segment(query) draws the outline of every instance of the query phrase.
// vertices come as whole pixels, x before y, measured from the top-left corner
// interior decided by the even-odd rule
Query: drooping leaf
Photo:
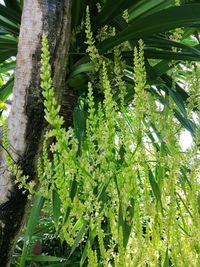
[[[180,92],[175,91],[172,89],[168,87],[167,89],[168,89],[169,94],[177,105],[177,106],[182,114],[183,114],[184,117],[187,117],[187,111],[186,113],[185,103],[182,98],[180,94],[178,93]]]
[[[84,220],[82,224],[82,226],[74,241],[74,243],[71,249],[70,255],[69,257],[71,256],[76,248],[79,244],[86,230],[87,224],[88,226],[88,221]]]
[[[156,0],[151,0],[145,1],[147,0],[140,0],[134,7],[129,10],[129,22],[130,22],[141,16],[146,16],[152,13],[154,13],[158,11],[166,8],[172,6],[170,5],[174,5],[174,1],[172,0],[160,0],[154,1]]]
[[[182,116],[178,110],[174,110],[175,114],[175,116],[178,120],[192,135],[194,138],[196,131],[196,127],[195,123],[191,121],[192,120],[186,118]]]
[[[200,55],[198,56],[193,54],[189,52],[180,52],[182,53],[177,52],[173,52],[169,50],[162,51],[158,51],[155,47],[155,49],[145,49],[145,56],[146,58],[155,59],[175,60],[192,61],[200,61]]]
[[[11,77],[0,89],[0,100],[4,102],[5,102],[12,92],[12,91],[14,84],[14,77]]]
[[[199,45],[193,46],[193,47],[187,44],[180,42],[172,40],[156,35],[157,36],[152,36],[148,38],[145,38],[144,41],[145,42],[147,47],[154,47],[158,49],[164,49],[169,50],[173,47],[182,49],[182,51],[187,52],[191,52],[192,54],[200,56],[200,50],[198,46]]]
[[[75,224],[71,230],[71,234],[72,233],[76,231],[83,225],[84,221],[83,217],[80,217]]]
[[[119,15],[126,9],[127,9],[136,4],[140,0],[134,0],[136,1],[130,0],[125,0],[127,1],[122,0],[118,0],[117,2],[114,0],[108,0],[110,1],[106,1],[101,11],[98,15],[94,20],[93,24],[98,27],[103,25],[107,23],[114,18]]]
[[[18,1],[16,0],[4,0],[4,2],[6,6],[7,7],[11,9],[17,11],[15,12],[21,13],[23,2],[23,0]]]
[[[4,29],[10,33],[16,35],[14,36],[18,36],[19,34],[19,25],[17,25],[11,21],[4,18],[5,17],[0,17],[0,27]]]
[[[14,71],[15,69],[16,62],[15,61],[11,61],[11,62],[6,63],[8,62],[3,63],[5,64],[0,65],[0,73],[4,73],[10,71]]]
[[[81,259],[80,263],[80,267],[82,267],[85,262],[86,259],[88,254],[88,248],[90,245],[91,247],[97,234],[96,227],[94,229],[89,232],[89,236],[85,246],[84,249]]]
[[[172,66],[170,63],[172,61],[168,60],[163,60],[161,61],[153,67],[153,70],[154,72],[158,77],[164,74],[173,67]]]
[[[52,256],[44,255],[29,255],[31,256],[27,256],[27,261],[42,262],[58,262],[63,263],[61,262],[66,261],[66,259],[64,258]]]
[[[119,33],[115,36],[107,39],[98,45],[99,52],[102,54],[117,45],[128,40],[132,40],[136,39],[145,38],[158,33],[164,32],[180,27],[193,27],[198,25],[200,26],[199,16],[200,8],[200,4],[193,4],[185,6],[173,7],[159,11],[155,13],[148,16],[142,17],[133,22],[125,29]],[[162,19],[166,17],[168,19]]]
[[[175,83],[175,87],[174,90],[179,94],[179,98],[180,96],[184,102],[187,101],[187,100],[189,96],[187,92],[177,83]],[[163,74],[161,77],[162,80],[164,81],[168,88],[173,88],[173,81],[172,77],[171,77],[168,75],[167,74]]]
[[[154,195],[157,201],[160,203],[160,204],[162,208],[162,203],[160,190],[158,184],[155,179],[151,169],[150,168],[149,166],[148,169],[148,174],[151,187]]]
[[[13,23],[20,24],[21,20],[21,12],[16,12],[16,10],[5,6],[1,4],[0,5],[0,15],[4,17],[8,20],[12,21]]]
[[[91,72],[94,71],[95,67],[93,63],[91,62],[87,63],[80,64],[74,67],[76,68],[72,69],[72,71],[68,80],[70,80],[70,77],[73,77],[81,73],[87,72]]]

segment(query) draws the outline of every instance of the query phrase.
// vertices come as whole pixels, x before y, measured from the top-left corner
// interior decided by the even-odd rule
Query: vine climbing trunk
[[[10,152],[12,157],[20,166],[24,174],[29,176],[31,180],[36,178],[36,162],[38,151],[40,151],[43,135],[45,130],[45,126],[43,110],[43,101],[40,86],[40,72],[41,38],[44,31],[47,35],[49,40],[52,59],[53,81],[56,94],[60,102],[65,86],[67,57],[69,44],[71,9],[71,0],[26,0],[24,2],[18,47],[17,61],[14,86],[13,91],[13,102],[10,114],[7,122],[8,128],[8,140],[10,147]],[[15,183],[15,174],[8,171],[8,167],[5,158],[5,151],[1,146],[0,155],[0,267],[9,267],[15,242],[24,220],[26,212],[26,208],[28,205],[27,196]]]

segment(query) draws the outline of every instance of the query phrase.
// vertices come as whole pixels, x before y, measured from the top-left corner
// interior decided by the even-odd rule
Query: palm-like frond
[[[169,75],[169,70],[181,62],[196,61],[200,60],[200,48],[197,40],[190,38],[197,31],[200,26],[199,20],[200,8],[200,4],[196,1],[191,2],[183,1],[181,6],[174,6],[174,1],[117,1],[100,1],[101,7],[101,11],[98,15],[94,7],[97,1],[89,1],[89,3],[95,11],[91,13],[91,22],[94,36],[102,26],[109,25],[116,28],[116,36],[111,36],[102,41],[96,41],[95,45],[98,49],[99,53],[113,61],[112,49],[116,46],[128,41],[132,49],[137,46],[139,38],[145,42],[144,52],[148,82],[151,86],[156,85],[158,89],[171,95],[178,109],[175,112],[175,116],[181,123],[185,127],[194,135],[195,131],[195,124],[188,119],[185,111],[185,103],[189,97],[187,92],[178,83],[173,91],[171,79]],[[68,85],[76,90],[82,91],[87,90],[88,74],[93,70],[94,66],[89,62],[89,58],[85,53],[85,35],[81,32],[77,37],[77,43],[71,46],[70,56],[71,70],[68,80]],[[78,0],[73,2],[72,25],[77,27],[84,20],[86,4],[81,4]],[[130,49],[126,51],[124,49],[122,53],[122,59],[126,62],[128,70],[132,68],[132,63],[133,53]],[[130,101],[134,96],[133,90],[129,91],[130,86],[134,84],[134,80],[129,77],[128,82],[125,74],[124,79],[127,89],[127,100]],[[173,30],[180,27],[184,30],[181,41],[174,40],[169,37]],[[123,12],[126,8],[129,12],[129,20],[127,23],[123,17]],[[151,67],[151,59],[158,60],[158,64]],[[168,64],[172,61],[177,64]],[[187,41],[192,39],[193,42]],[[73,15],[75,16],[73,21]]]
[[[4,85],[0,89],[0,100],[5,102],[12,92],[12,89],[14,81],[13,75],[11,75],[7,72],[9,71],[13,72],[15,67],[15,61],[14,57],[16,56],[17,52],[17,41],[19,33],[21,18],[21,4],[16,0],[4,0],[5,5],[0,4],[0,74],[6,74],[6,81]]]

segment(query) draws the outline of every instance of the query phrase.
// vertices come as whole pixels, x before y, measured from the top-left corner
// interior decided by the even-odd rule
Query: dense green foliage
[[[13,71],[15,68],[15,57],[17,53],[17,45],[20,26],[21,19],[21,15],[22,1],[6,0],[4,5],[0,3],[0,88],[1,86],[0,93],[0,101],[5,102],[12,92],[12,90],[14,83],[14,78]]]
[[[38,162],[38,177],[40,184],[38,188],[32,183],[27,184],[27,180],[8,156],[9,166],[14,174],[18,173],[17,178],[19,184],[37,195],[24,236],[25,240],[20,263],[21,267],[26,266],[26,261],[49,262],[56,262],[54,266],[198,266],[200,249],[199,230],[199,206],[198,202],[199,182],[199,86],[200,73],[199,64],[192,61],[199,61],[198,33],[200,4],[196,1],[176,1],[176,7],[174,1],[97,1],[78,1],[73,1],[72,14],[72,31],[69,60],[67,85],[80,93],[79,101],[73,113],[74,119],[73,127],[66,130],[64,126],[64,120],[59,114],[59,107],[55,98],[51,77],[50,57],[47,36],[43,36],[41,71],[41,86],[44,99],[45,117],[52,129],[47,133],[43,148],[43,155]],[[48,241],[53,237],[64,254],[59,254],[58,250],[42,250],[48,255],[33,256],[31,250],[36,236],[45,243],[45,225],[51,229],[48,234]],[[193,135],[193,146],[184,152],[179,144],[180,136],[185,128]],[[33,232],[45,200],[46,204],[37,234]],[[9,152],[9,145],[4,137],[5,146]]]
[[[88,84],[88,94],[86,99],[80,99],[79,107],[74,112],[74,130],[70,129],[66,131],[63,125],[64,121],[59,114],[59,108],[55,99],[51,77],[49,47],[45,34],[43,39],[41,76],[45,110],[45,118],[53,128],[47,133],[46,138],[56,138],[50,147],[53,159],[49,159],[46,140],[44,144],[43,155],[38,164],[38,176],[40,185],[37,193],[50,200],[53,194],[54,201],[58,202],[55,208],[54,217],[56,229],[71,248],[69,258],[81,241],[84,247],[80,262],[81,267],[88,257],[88,266],[158,266],[196,266],[200,263],[198,258],[199,248],[199,221],[198,202],[199,180],[198,135],[196,135],[196,143],[191,150],[184,153],[179,145],[179,136],[182,127],[178,121],[174,119],[174,111],[175,105],[169,95],[164,96],[168,103],[165,107],[156,105],[156,97],[149,92],[144,62],[144,43],[140,39],[139,47],[134,49],[133,61],[134,99],[128,106],[124,104],[125,88],[122,78],[124,67],[121,58],[122,48],[116,47],[114,51],[114,63],[99,55],[94,43],[91,30],[88,10],[86,23],[87,49],[91,62],[95,68]],[[191,95],[186,106],[187,116],[198,104]],[[190,89],[196,95],[198,67],[194,76],[190,78]],[[93,85],[98,87],[104,96],[104,100],[95,102]],[[118,96],[115,100],[115,91],[119,91]],[[82,109],[87,105],[87,113]]]
[[[187,265],[198,266],[199,240],[198,184],[199,162],[197,144],[188,153],[183,153],[179,144],[180,123],[174,119],[174,104],[169,96],[165,96],[169,101],[168,106],[162,107],[156,106],[156,98],[148,91],[144,61],[144,43],[139,40],[139,48],[134,49],[134,84],[135,97],[133,103],[128,106],[124,106],[124,84],[122,80],[123,67],[121,65],[120,48],[115,48],[115,55],[114,66],[109,61],[98,55],[93,42],[88,13],[86,28],[88,48],[91,62],[95,65],[95,73],[88,85],[88,95],[86,100],[88,108],[86,126],[84,119],[85,115],[83,109],[75,110],[75,118],[79,123],[75,124],[74,130],[65,131],[54,96],[50,71],[48,46],[46,37],[43,38],[43,52],[41,73],[46,119],[53,128],[46,136],[55,137],[55,141],[51,146],[51,151],[53,155],[53,161],[49,161],[46,143],[44,146],[43,163],[39,162],[39,174],[40,186],[39,191],[47,198],[57,191],[61,204],[60,217],[55,222],[60,220],[60,229],[63,237],[71,247],[71,255],[80,241],[86,239],[80,265],[84,264],[86,257],[88,257],[88,266],[144,266],[169,265],[182,266]],[[99,101],[95,106],[93,92],[93,82],[95,86],[98,79],[98,86],[104,94],[104,102]],[[114,94],[117,86],[119,91],[119,104],[114,99]],[[196,91],[196,74],[192,85],[191,90]],[[190,107],[187,112],[193,109],[195,104],[189,101]],[[116,88],[111,87],[113,80]],[[86,104],[81,100],[80,105]]]

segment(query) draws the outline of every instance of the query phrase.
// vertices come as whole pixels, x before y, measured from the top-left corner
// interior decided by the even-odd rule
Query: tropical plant
[[[5,102],[12,92],[13,85],[14,83],[14,79],[13,75],[9,75],[8,75],[10,70],[12,74],[15,67],[15,59],[17,52],[17,42],[19,33],[21,18],[21,13],[22,3],[15,1],[4,1],[4,5],[0,3],[0,17],[1,15],[0,24],[0,72],[1,76],[8,76],[4,79],[4,84],[1,84],[0,97],[1,101]]]
[[[180,152],[177,139],[183,126],[198,140],[198,124],[195,124],[194,115],[198,113],[198,104],[194,101],[198,95],[195,86],[198,75],[198,68],[191,62],[199,60],[198,32],[200,4],[196,1],[176,1],[176,7],[173,1],[120,1],[111,1],[72,1],[72,31],[70,44],[67,83],[68,90],[63,95],[76,102],[78,106],[74,111],[74,132],[70,131],[66,134],[56,108],[52,93],[44,92],[47,119],[54,129],[50,135],[57,137],[57,143],[51,148],[56,150],[53,166],[47,157],[46,147],[44,145],[44,171],[48,178],[43,179],[42,163],[39,168],[43,196],[49,198],[44,186],[45,182],[55,198],[54,190],[58,191],[66,216],[62,217],[63,236],[72,247],[70,256],[84,235],[88,237],[81,261],[82,265],[88,255],[90,266],[95,266],[95,257],[104,264],[106,260],[122,267],[124,258],[132,259],[131,255],[125,251],[128,241],[131,248],[133,240],[139,245],[142,241],[148,252],[145,259],[137,264],[152,264],[159,261],[167,266],[172,263],[181,265],[186,256],[194,259],[195,249],[198,253],[198,240],[189,241],[186,237],[189,230],[195,235],[198,216],[193,214],[198,210],[196,193],[199,189],[193,175],[197,174],[194,170],[197,163],[197,141],[193,151],[189,153],[190,159]],[[61,163],[71,176],[80,177],[78,185],[75,178],[65,187],[58,184],[49,183],[48,179],[59,172]],[[101,188],[97,181],[91,181],[92,187],[82,177],[90,178],[117,171],[121,176],[114,177],[109,190],[106,181],[102,181]],[[96,203],[90,209],[91,220],[80,215],[87,197],[87,187],[92,190],[90,203]],[[165,239],[162,235],[172,228],[184,243],[183,251],[179,251],[177,240]],[[122,178],[134,171],[137,192],[129,193],[129,182],[123,184]],[[104,212],[107,206],[106,214],[94,223],[92,222],[96,206]],[[47,62],[42,72],[44,85],[46,76],[50,79]],[[193,73],[191,85],[185,89],[189,71]],[[104,227],[114,238],[105,242]],[[98,236],[98,247],[95,253],[92,247],[95,236]],[[56,226],[58,228],[60,213],[54,209]],[[172,186],[169,193],[167,186],[170,176],[174,177]],[[174,223],[173,218],[178,217],[183,213],[188,215]],[[68,197],[60,191],[72,188]],[[71,115],[73,104],[66,111],[67,115]],[[124,198],[122,202],[120,188],[124,188]],[[68,218],[68,227],[73,232],[69,233],[65,230]],[[130,223],[128,213],[134,218],[134,223]],[[193,221],[191,228],[187,230],[189,220]],[[74,226],[71,225],[78,216],[81,216]],[[156,246],[160,247],[158,254],[154,255]],[[68,118],[64,118],[68,127],[71,122]],[[103,162],[98,157],[102,153],[105,157]],[[118,232],[114,231],[114,224],[118,224]],[[132,229],[137,233],[137,237],[132,236]],[[193,198],[191,210],[187,207]],[[149,203],[155,208],[153,213],[150,209]],[[167,219],[169,228],[163,228]],[[158,231],[153,231],[152,225],[156,225]],[[179,228],[186,232],[183,238]],[[101,209],[101,196],[105,204]],[[69,162],[62,162],[66,156]],[[100,173],[94,175],[96,168]],[[193,182],[188,184],[189,176]],[[60,183],[64,177],[60,174]],[[78,213],[73,213],[76,206]],[[90,6],[86,13],[86,5]],[[64,98],[62,107],[66,105]],[[78,236],[74,234],[80,229]],[[88,96],[88,81],[90,83]],[[134,194],[134,199],[129,197]],[[115,115],[117,122],[113,120]],[[167,196],[173,201],[167,200]],[[156,242],[150,242],[153,238]],[[114,253],[115,257],[109,256]],[[102,194],[98,195],[100,189]],[[73,236],[75,239],[72,245]]]

